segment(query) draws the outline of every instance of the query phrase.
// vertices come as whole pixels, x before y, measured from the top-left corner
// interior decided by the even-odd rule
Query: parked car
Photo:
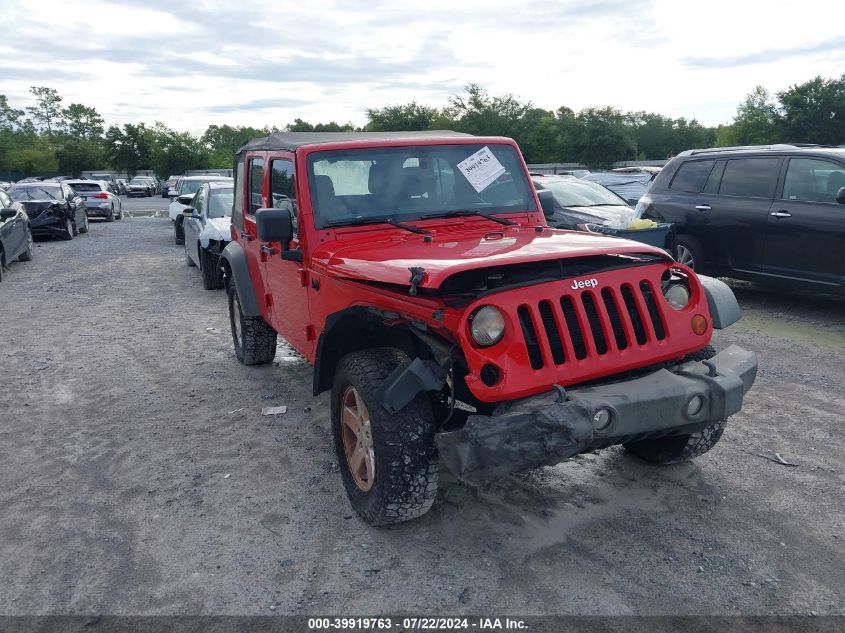
[[[210,182],[219,182],[232,183],[233,179],[229,177],[222,176],[218,176],[200,175],[202,176],[184,176],[179,180],[175,195],[171,195],[171,202],[169,206],[169,216],[173,223],[174,229],[175,243],[180,245],[184,243],[183,223],[184,217],[182,213],[189,205],[190,200],[196,192],[201,188],[203,184]],[[189,194],[191,198],[186,198]]]
[[[232,239],[222,256],[235,358],[247,365],[273,362],[278,334],[314,365],[313,394],[330,391],[331,423],[339,469],[351,506],[369,524],[381,525],[410,520],[427,512],[435,498],[440,462],[463,481],[488,481],[619,443],[647,462],[665,464],[693,458],[714,447],[756,377],[756,354],[733,345],[717,355],[709,346],[714,328],[725,328],[739,319],[739,307],[729,287],[719,280],[698,276],[661,249],[625,239],[548,228],[543,215],[554,213],[552,192],[534,190],[514,140],[435,131],[380,133],[281,133],[251,141],[236,154]]]
[[[130,198],[137,197],[151,197],[153,194],[153,187],[151,181],[145,177],[135,177],[130,181],[128,191],[126,196]]]
[[[180,176],[171,175],[165,182],[162,188],[162,192],[161,193],[163,198],[168,198],[170,189],[174,189]]]
[[[845,176],[845,148],[828,148],[816,146],[772,145],[766,146],[708,149],[685,151],[667,164],[646,195],[641,198],[637,211],[642,217],[675,223],[677,234],[677,259],[697,272],[845,294]]]
[[[65,182],[83,199],[89,217],[103,217],[109,222],[119,219],[123,219],[122,203],[114,188],[110,183],[100,180],[69,180]]]
[[[591,172],[584,176],[584,180],[598,183],[611,190],[625,200],[632,208],[636,205],[641,196],[645,194],[661,168],[657,167],[636,167],[634,168],[622,168],[607,172]]]
[[[233,183],[207,182],[201,186],[190,202],[190,206],[183,211],[184,220],[183,224],[186,259],[189,266],[198,266],[202,275],[204,289],[223,288],[223,278],[219,259],[223,250],[231,240],[231,215],[234,196]]]
[[[76,194],[72,188],[64,183],[30,183],[12,185],[7,192],[13,200],[21,203],[29,217],[31,230],[34,235],[43,235],[56,236],[69,240],[80,233],[87,233],[89,228],[85,204],[82,198]]]
[[[22,179],[17,182],[19,183],[28,183],[41,182],[45,179],[42,177],[34,176],[32,177],[27,177]]]
[[[92,173],[87,179],[92,180],[102,181],[108,183],[116,189],[116,179],[114,175],[110,173]]]
[[[591,224],[621,228],[627,227],[634,216],[634,211],[621,197],[599,184],[570,176],[533,176],[532,181],[537,190],[550,190],[554,200],[554,214],[546,219],[548,224],[556,228],[575,230],[584,230],[587,224]]]
[[[128,184],[126,180],[119,177],[116,181],[117,191],[118,195],[126,195],[128,191]]]
[[[23,261],[31,261],[34,253],[32,231],[30,227],[30,221],[21,203],[12,200],[5,191],[0,191],[0,282],[3,277],[3,269],[16,260]]]
[[[14,183],[9,181],[0,181],[0,190],[4,191],[8,189]]]

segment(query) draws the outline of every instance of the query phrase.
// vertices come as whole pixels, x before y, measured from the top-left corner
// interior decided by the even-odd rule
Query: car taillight
[[[108,199],[109,197],[108,193],[104,192],[101,192],[94,195],[93,198],[98,199]]]

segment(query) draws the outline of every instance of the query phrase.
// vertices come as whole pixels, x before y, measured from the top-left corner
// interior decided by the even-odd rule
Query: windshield
[[[539,181],[542,187],[552,192],[557,205],[565,207],[582,206],[614,205],[627,206],[626,202],[611,191],[598,184],[573,178],[572,180],[548,181]]]
[[[451,145],[412,146],[339,150],[313,153],[308,156],[308,175],[316,226],[320,228],[332,225],[390,218],[396,220],[414,220],[426,215],[438,215],[464,211],[480,211],[487,214],[529,212],[537,211],[532,190],[524,172],[520,158],[510,145],[458,144]]]
[[[209,179],[207,180],[184,180],[180,181],[179,196],[197,193],[196,192],[207,182],[215,182],[215,179]]]
[[[221,189],[219,190],[210,190],[210,197],[207,212],[209,218],[214,218],[231,217],[234,198],[233,189]]]
[[[41,187],[23,187],[19,188],[12,188],[7,193],[14,201],[41,200],[56,200],[56,194],[58,194],[58,188],[53,189],[49,189]]]
[[[149,180],[135,178],[129,183],[132,185],[140,185],[145,186],[149,184]]]

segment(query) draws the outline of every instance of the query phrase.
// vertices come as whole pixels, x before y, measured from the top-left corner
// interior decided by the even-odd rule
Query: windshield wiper
[[[442,218],[446,218],[468,216],[479,216],[497,223],[507,226],[512,226],[518,224],[505,218],[501,218],[476,210],[461,210],[442,213],[431,213],[422,215],[420,219]]]
[[[422,234],[430,234],[430,231],[418,227],[393,220],[390,218],[359,218],[346,221],[342,221],[326,224],[324,228],[331,228],[349,226],[358,226],[374,224],[388,224],[408,231],[413,233]]]

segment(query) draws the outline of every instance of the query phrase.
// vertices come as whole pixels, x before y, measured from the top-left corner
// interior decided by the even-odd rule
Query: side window
[[[699,161],[690,161],[682,164],[675,175],[670,185],[670,190],[692,193],[698,193],[702,190],[702,186],[712,170],[715,161],[711,160],[701,160]]]
[[[203,186],[198,192],[193,202],[194,207],[197,211],[196,216],[202,216],[205,204],[205,189]]]
[[[732,196],[765,198],[773,196],[773,190],[778,174],[779,158],[750,158],[730,160],[726,164],[718,194]]]
[[[249,182],[249,200],[250,200],[248,212],[249,215],[254,215],[257,210],[263,207],[263,202],[262,189],[264,166],[264,162],[262,158],[250,159]]]
[[[0,207],[7,208],[11,206],[12,204],[11,200],[8,195],[4,192],[0,190]]]
[[[244,212],[243,205],[243,197],[241,187],[244,177],[244,160],[242,156],[237,159],[234,177],[234,199],[232,217],[233,224],[239,229],[243,230],[243,216]]]
[[[298,238],[298,224],[296,198],[295,184],[294,179],[295,174],[293,161],[286,159],[277,159],[271,161],[271,180],[270,185],[271,203],[274,208],[286,208],[290,210],[292,215],[293,220],[294,238]]]
[[[824,160],[816,159],[792,158],[787,169],[782,198],[786,200],[831,203],[836,203],[836,195],[839,189],[845,186],[845,167],[836,163]]]

